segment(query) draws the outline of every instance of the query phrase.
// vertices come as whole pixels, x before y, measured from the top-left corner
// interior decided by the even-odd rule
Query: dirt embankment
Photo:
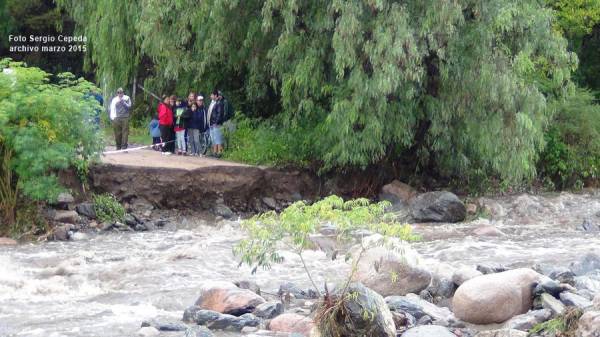
[[[296,200],[313,200],[319,197],[333,193],[348,196],[353,193],[361,182],[351,177],[322,178],[310,172],[295,170],[284,170],[240,164],[226,161],[207,158],[175,156],[163,156],[158,152],[146,150],[112,154],[101,157],[103,162],[90,168],[90,187],[96,193],[108,192],[113,194],[123,201],[133,203],[137,200],[147,201],[159,208],[166,208],[212,210],[218,205],[225,205],[235,212],[258,212],[270,209],[278,209]]]

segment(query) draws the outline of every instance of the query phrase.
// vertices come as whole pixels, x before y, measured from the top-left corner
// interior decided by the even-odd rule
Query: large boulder
[[[400,336],[402,337],[457,337],[444,327],[435,325],[424,325],[423,326],[419,326],[409,329]]]
[[[195,305],[203,309],[215,311],[220,313],[229,314],[236,316],[240,316],[244,314],[253,312],[257,306],[266,302],[263,298],[255,293],[247,289],[240,289],[230,282],[206,282],[201,286],[200,295]]]
[[[366,251],[357,265],[357,269],[353,277],[354,281],[360,282],[385,297],[395,295],[405,295],[409,293],[418,293],[428,287],[432,277],[429,271],[419,265],[419,255],[409,245],[405,244],[402,248],[390,249],[383,247],[375,247]]]
[[[437,191],[424,193],[413,198],[410,203],[411,216],[417,221],[426,222],[458,222],[464,220],[466,216],[466,209],[463,203],[455,194],[444,191]]]
[[[383,186],[379,195],[379,200],[386,200],[390,202],[396,207],[400,207],[407,206],[412,198],[417,195],[417,191],[410,186],[397,180],[395,180],[390,183]]]
[[[517,315],[526,313],[532,307],[533,297],[533,289],[542,276],[531,269],[522,268],[503,272],[476,277],[465,282],[458,288],[453,299],[453,309],[455,316],[469,323],[482,324],[501,323]]]
[[[269,322],[268,327],[269,330],[277,332],[283,332],[293,334],[299,334],[306,337],[309,337],[314,328],[314,322],[309,318],[298,314],[292,313],[286,313],[276,317]]]
[[[344,300],[344,308],[343,317],[331,323],[335,325],[335,331],[344,336],[396,337],[396,329],[392,314],[382,296],[360,283],[353,283],[348,286],[347,293],[351,295]],[[330,337],[324,330],[324,337]]]
[[[577,337],[600,337],[600,311],[588,311],[581,316],[578,324]]]

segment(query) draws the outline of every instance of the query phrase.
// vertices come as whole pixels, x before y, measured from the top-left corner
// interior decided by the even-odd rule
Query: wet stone
[[[189,327],[186,331],[184,337],[214,337],[214,335],[208,328],[201,326],[195,326],[193,327]]]
[[[573,306],[581,309],[585,309],[591,307],[593,303],[589,300],[579,295],[572,293],[568,292],[564,292],[560,294],[560,299],[565,305],[569,306]]]
[[[278,302],[267,302],[257,306],[253,313],[255,315],[260,318],[269,319],[273,318],[283,313],[284,308],[282,303]]]
[[[481,264],[476,266],[476,270],[482,273],[483,274],[490,274],[503,272],[508,270],[509,269],[504,266],[499,264]]]
[[[565,283],[567,284],[574,285],[575,283],[575,273],[569,269],[567,268],[559,268],[550,272],[549,277],[561,283]]]
[[[292,296],[297,299],[315,299],[319,297],[316,291],[312,289],[301,289],[292,283],[288,282],[281,285],[278,291],[278,295],[281,296],[288,294]]]
[[[183,331],[187,330],[188,326],[184,324],[179,322],[171,322],[167,321],[167,322],[151,320],[152,321],[146,321],[142,322],[141,327],[153,327],[158,330],[161,331]]]

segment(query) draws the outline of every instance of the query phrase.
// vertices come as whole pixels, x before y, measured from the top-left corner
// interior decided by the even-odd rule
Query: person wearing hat
[[[190,117],[189,123],[188,134],[190,146],[189,150],[192,156],[199,156],[203,154],[202,146],[201,141],[204,137],[201,136],[207,131],[208,127],[206,120],[207,114],[206,108],[204,105],[204,98],[202,95],[198,95],[195,102],[190,105],[189,115]]]
[[[110,119],[112,123],[115,138],[116,150],[127,149],[128,144],[129,122],[129,111],[132,105],[130,97],[124,94],[123,88],[117,89],[117,95],[112,100],[110,106]]]

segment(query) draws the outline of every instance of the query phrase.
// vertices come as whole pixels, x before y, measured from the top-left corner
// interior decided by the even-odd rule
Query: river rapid
[[[76,235],[77,241],[30,243],[12,247],[0,247],[0,336],[41,336],[48,337],[71,336],[134,336],[143,320],[156,318],[180,320],[184,309],[194,303],[198,294],[198,283],[207,280],[253,280],[267,293],[276,293],[281,283],[291,281],[303,287],[310,287],[298,257],[284,252],[285,261],[269,270],[260,270],[253,276],[249,267],[239,267],[231,248],[243,235],[236,221],[208,222],[202,219],[185,217],[173,228],[147,232]],[[487,209],[485,218],[457,224],[415,224],[415,231],[423,235],[423,241],[412,245],[422,256],[425,265],[455,267],[482,264],[501,264],[507,267],[536,266],[542,270],[569,265],[589,253],[600,254],[600,234],[577,230],[583,221],[600,224],[600,191],[589,191],[579,194],[565,193],[542,196],[526,195],[481,199],[480,203]],[[308,251],[304,257],[317,280],[339,281],[350,269],[343,259],[333,261],[320,251]],[[503,233],[498,236],[482,236],[472,233],[477,227],[492,225]],[[600,286],[600,278],[588,280],[592,287]],[[163,333],[163,336],[183,336],[179,333]],[[216,336],[236,336],[231,333],[221,333]]]

